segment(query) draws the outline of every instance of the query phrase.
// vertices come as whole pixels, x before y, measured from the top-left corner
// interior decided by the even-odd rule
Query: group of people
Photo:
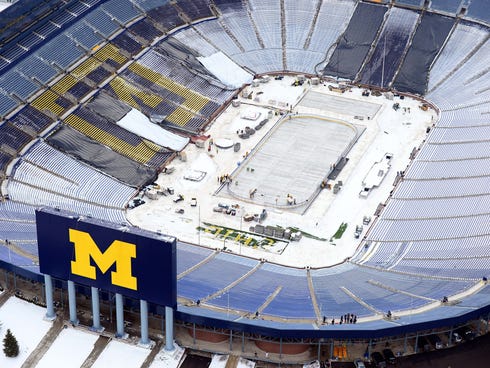
[[[225,183],[228,184],[232,182],[232,178],[231,177],[229,174],[225,174],[225,175],[218,176],[218,183],[221,184]]]
[[[331,323],[332,325],[338,323],[339,324],[353,324],[357,323],[357,320],[358,316],[354,314],[350,313],[348,313],[341,316],[339,321],[337,322],[336,322],[335,318],[332,318]],[[326,316],[323,316],[323,324],[328,324],[328,321]]]

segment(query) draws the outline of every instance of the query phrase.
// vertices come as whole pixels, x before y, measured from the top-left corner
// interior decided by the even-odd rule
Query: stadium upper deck
[[[187,134],[198,134],[236,92],[203,68],[197,59],[220,51],[254,74],[282,72],[316,73],[422,95],[439,109],[439,116],[423,144],[413,154],[413,162],[401,176],[394,191],[349,263],[317,270],[288,268],[181,243],[179,251],[179,319],[283,336],[373,336],[461,322],[487,312],[490,303],[486,281],[490,267],[488,253],[489,177],[487,128],[490,114],[489,76],[487,63],[490,49],[486,1],[432,3],[424,10],[420,2],[400,1],[394,4],[334,0],[316,1],[179,1],[54,1],[34,2],[22,0],[2,13],[0,61],[0,171],[4,178],[1,195],[11,198],[1,203],[1,261],[37,273],[33,207],[41,205],[58,206],[94,216],[125,222],[125,205],[137,190],[137,184],[107,171],[103,163],[94,164],[93,150],[83,150],[73,145],[63,153],[50,146],[51,132],[74,129],[69,142],[78,134],[86,136],[92,146],[111,150],[112,163],[123,170],[130,161],[134,172],[160,170],[175,153],[114,124],[120,110],[103,117],[86,103],[107,95],[158,119],[167,128]],[[339,326],[322,325],[322,317],[346,311],[364,318],[366,322]],[[116,197],[90,191],[99,185],[122,194]],[[427,304],[438,307],[412,315],[409,311]],[[387,310],[399,311],[397,320],[383,318]],[[440,301],[453,295],[458,307]],[[56,157],[66,165],[59,167],[50,157]]]

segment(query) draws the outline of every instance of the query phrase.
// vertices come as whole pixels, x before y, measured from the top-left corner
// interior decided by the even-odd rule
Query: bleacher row
[[[316,270],[299,270],[178,243],[178,280],[179,310],[198,315],[238,320],[285,328],[292,322],[309,329],[324,316],[337,319],[346,312],[365,317],[421,307],[467,290],[488,275],[489,262],[487,225],[490,217],[487,127],[490,119],[489,74],[486,62],[489,52],[488,27],[463,21],[456,25],[427,73],[428,99],[441,108],[440,121],[436,124],[367,238],[351,261],[335,267]],[[160,53],[157,48],[143,54],[135,61],[129,61],[167,30],[183,25],[187,16],[191,20],[214,17],[205,1],[179,1],[175,4],[158,1],[87,1],[70,3],[69,15],[55,15],[44,24],[32,28],[34,33],[53,37],[37,42],[36,35],[24,40],[22,49],[32,48],[32,53],[12,47],[0,60],[1,77],[0,116],[9,115],[14,108],[25,105],[0,125],[0,170],[5,172],[8,164],[34,137],[70,110],[62,123],[71,126],[92,139],[140,163],[161,167],[169,152],[121,129],[85,106],[76,107],[98,84],[112,78],[101,90],[147,113],[163,113],[173,125],[197,129],[232,93],[201,75],[181,66],[179,60]],[[335,0],[299,2],[284,0],[269,2],[253,1],[213,0],[222,16],[183,29],[171,37],[204,56],[220,50],[239,63],[258,73],[287,69],[313,74],[316,65],[333,54],[337,41],[346,29],[357,6],[356,2]],[[34,260],[16,251],[17,247],[36,257],[34,207],[42,205],[57,206],[95,217],[124,222],[124,205],[137,190],[76,161],[41,140],[34,144],[14,166],[6,184],[9,200],[0,203],[0,231],[7,236],[0,248],[0,258],[36,271]],[[415,31],[420,17],[412,2],[399,2],[412,8],[389,8],[371,56],[356,72],[366,83],[386,86],[396,71],[386,70],[386,79],[381,83],[379,67],[380,55],[399,41],[405,46],[385,56],[399,61],[408,44],[407,32]],[[434,8],[453,15],[457,10],[454,1],[446,7],[440,2],[432,1]],[[72,53],[52,53],[56,42],[65,42]],[[286,12],[283,20],[278,9],[282,3]],[[269,320],[277,317],[285,319],[284,324]],[[257,311],[264,320],[254,321]],[[127,64],[128,68],[116,74],[117,70]],[[465,311],[464,303],[455,314]],[[201,261],[201,266],[186,273]],[[20,83],[14,83],[18,74]]]

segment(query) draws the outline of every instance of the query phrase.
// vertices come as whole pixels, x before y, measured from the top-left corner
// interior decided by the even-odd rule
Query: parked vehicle
[[[383,350],[383,354],[386,361],[390,364],[395,364],[396,362],[396,358],[392,350],[388,348],[387,348]]]
[[[417,347],[416,345],[417,351],[418,352],[425,352],[430,351],[430,344],[426,337],[424,336],[419,336],[417,342]]]
[[[374,364],[375,367],[380,368],[384,368],[386,367],[386,363],[385,359],[381,353],[379,352],[375,352],[371,353],[371,359]]]
[[[356,368],[366,368],[365,364],[364,363],[361,359],[356,359],[354,362]]]
[[[471,328],[467,326],[464,326],[459,328],[455,331],[466,341],[469,341],[474,339],[476,336],[476,334]]]
[[[354,236],[356,239],[359,238],[363,230],[363,226],[361,225],[357,225],[354,233]]]
[[[453,332],[452,336],[453,342],[454,340],[457,344],[458,343],[462,341],[462,339],[461,335],[457,332]]]
[[[440,349],[444,348],[443,342],[442,341],[440,337],[437,334],[433,334],[428,336],[428,339],[432,346],[436,349]]]

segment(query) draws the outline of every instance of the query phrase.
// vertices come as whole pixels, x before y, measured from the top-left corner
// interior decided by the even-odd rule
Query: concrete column
[[[74,325],[78,325],[79,321],[77,317],[76,304],[76,298],[75,285],[73,281],[68,281],[68,292],[69,306],[70,322]]]
[[[148,328],[148,306],[147,301],[143,300],[140,300],[140,309],[141,335],[140,344],[143,345],[148,345],[150,344]]]
[[[53,291],[52,279],[50,275],[45,274],[44,277],[45,288],[46,298],[46,305],[47,309],[46,313],[45,318],[49,320],[54,320],[56,317],[54,310]]]
[[[92,329],[95,331],[102,331],[103,329],[100,322],[100,312],[99,293],[98,288],[94,287],[91,287],[91,291],[92,307],[93,322]]]
[[[117,293],[115,294],[116,306],[116,325],[117,329],[116,333],[116,337],[121,338],[125,338],[124,323],[123,301],[123,297],[121,294]]]
[[[166,351],[170,351],[174,350],[173,337],[173,309],[169,307],[165,307],[165,313],[166,329],[165,333],[166,337],[166,342],[165,349]]]
[[[282,342],[282,337],[280,337],[280,345],[279,358],[282,359],[282,346],[283,340]]]

